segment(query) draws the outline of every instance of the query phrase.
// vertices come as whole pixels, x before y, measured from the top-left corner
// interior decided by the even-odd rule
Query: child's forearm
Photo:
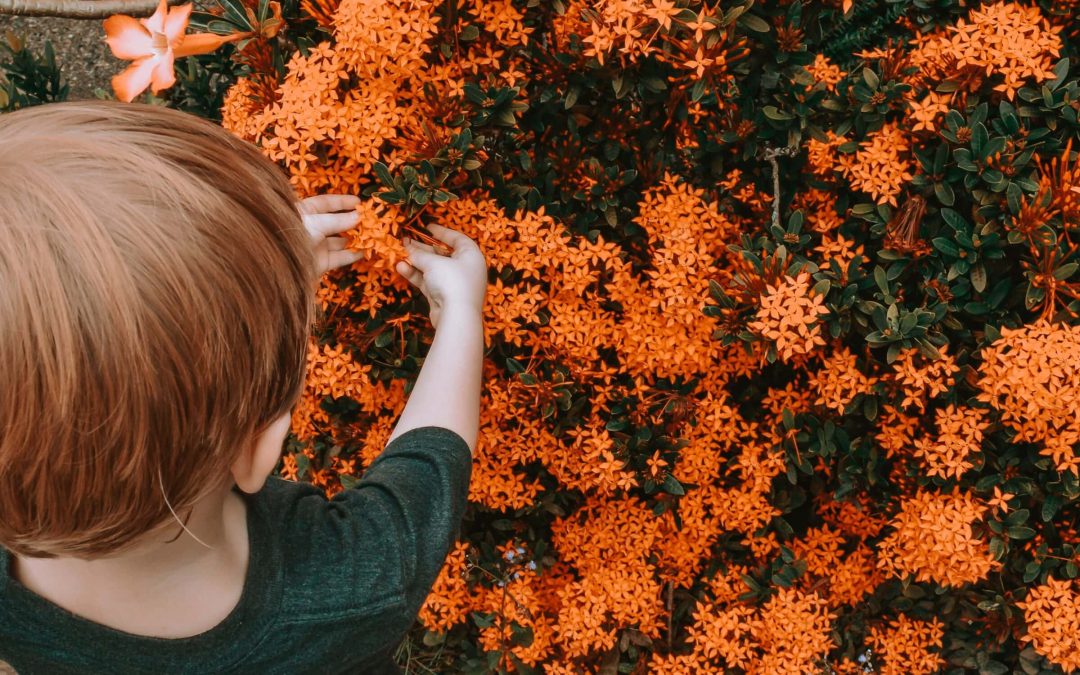
[[[392,440],[410,430],[427,426],[443,427],[455,432],[465,440],[473,452],[476,448],[478,433],[483,354],[483,331],[481,311],[476,307],[444,307],[434,339],[406,405],[390,438]]]

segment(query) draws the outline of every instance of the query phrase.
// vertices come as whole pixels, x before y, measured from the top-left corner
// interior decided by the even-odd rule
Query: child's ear
[[[237,486],[246,493],[252,494],[260,490],[279,460],[284,442],[289,430],[291,414],[286,413],[274,421],[246,447],[242,449],[231,467],[231,472]]]

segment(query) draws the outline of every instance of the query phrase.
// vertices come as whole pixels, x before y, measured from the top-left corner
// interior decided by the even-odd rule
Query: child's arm
[[[435,225],[429,227],[435,237],[453,249],[449,256],[440,255],[429,246],[413,241],[405,242],[411,263],[398,263],[397,271],[421,291],[429,301],[431,320],[436,329],[435,337],[406,405],[390,438],[392,440],[410,430],[427,426],[443,427],[456,433],[475,451],[478,433],[483,347],[482,312],[487,280],[486,265],[481,251],[471,239],[456,231]]]

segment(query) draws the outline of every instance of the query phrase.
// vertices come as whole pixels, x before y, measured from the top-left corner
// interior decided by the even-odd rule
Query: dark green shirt
[[[186,639],[147,638],[117,631],[76,616],[26,589],[10,576],[10,555],[0,547],[0,612],[0,659],[8,662],[22,675],[80,673],[289,673],[396,673],[392,654],[412,624],[453,543],[465,508],[471,465],[469,447],[457,434],[442,428],[429,427],[408,432],[391,442],[356,485],[328,500],[316,487],[272,478],[258,494],[246,496],[250,555],[244,588],[238,604],[225,620],[209,631]]]

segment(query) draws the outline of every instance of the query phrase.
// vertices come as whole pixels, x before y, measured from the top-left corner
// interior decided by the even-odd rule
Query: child
[[[477,246],[464,235],[435,226],[432,233],[454,251],[447,257],[415,242],[407,242],[410,259],[397,269],[428,298],[437,334],[389,444],[356,486],[329,500],[311,486],[271,478],[289,427],[290,411],[302,388],[316,272],[357,260],[336,235],[356,225],[356,197],[322,196],[298,204],[281,172],[253,148],[206,121],[158,107],[86,102],[29,109],[0,117],[0,547],[0,657],[21,673],[397,673],[392,657],[440,570],[462,516],[478,429],[485,263]]]

